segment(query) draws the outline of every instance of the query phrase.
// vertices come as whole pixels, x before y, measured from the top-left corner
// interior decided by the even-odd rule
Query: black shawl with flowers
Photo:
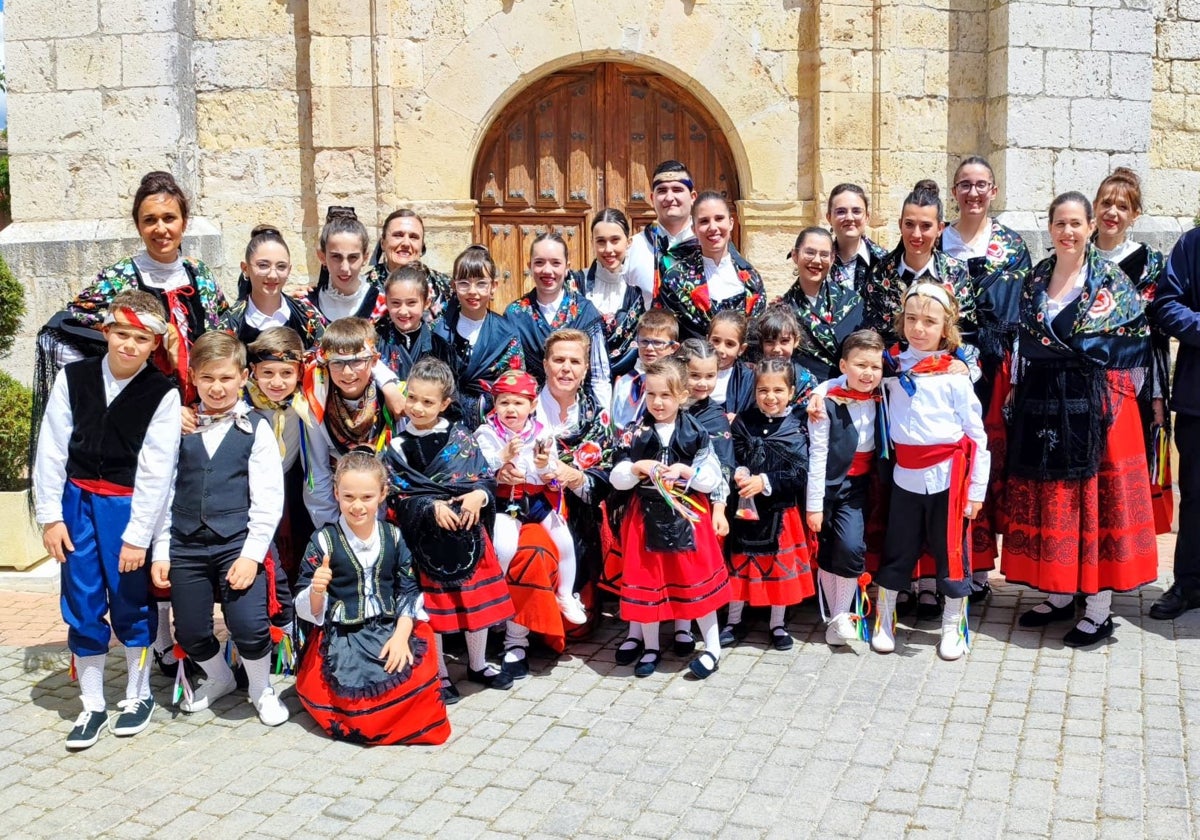
[[[542,385],[545,381],[544,363],[545,342],[554,331],[567,328],[579,330],[587,334],[593,343],[603,342],[602,319],[597,309],[580,291],[565,286],[558,308],[551,320],[545,319],[537,300],[535,289],[509,304],[504,315],[505,319],[520,338],[524,357],[525,369]],[[592,371],[589,364],[589,378]]]
[[[490,385],[506,371],[525,369],[525,362],[521,341],[513,327],[501,316],[488,312],[474,346],[458,334],[457,326],[461,311],[457,299],[453,299],[432,327],[434,334],[442,338],[454,352],[452,366],[458,389],[456,406],[459,419],[470,428],[476,428],[484,422],[491,408]]]
[[[866,247],[869,256],[866,260],[857,254],[850,263],[843,262],[835,242],[833,265],[830,272],[830,279],[855,290],[861,295],[867,286],[876,264],[885,258],[888,253],[886,249],[863,236],[862,241]]]
[[[853,288],[827,277],[822,283],[814,302],[810,302],[798,280],[780,299],[792,308],[805,335],[799,351],[800,361],[821,383],[835,377],[841,352],[841,345],[847,336],[862,326],[863,316],[863,300]]]
[[[423,323],[415,333],[403,334],[399,331],[389,317],[384,316],[376,322],[376,346],[382,362],[402,380],[406,380],[409,372],[417,360],[426,356],[431,356],[448,363],[453,369],[454,361],[453,351],[443,337],[434,334],[429,324]]]
[[[894,322],[895,313],[900,309],[904,294],[912,282],[912,278],[901,275],[900,263],[904,251],[902,243],[877,264],[863,296],[864,304],[864,326],[880,332],[888,346],[899,339]],[[931,257],[938,282],[954,295],[959,305],[959,326],[964,342],[975,345],[977,340],[976,289],[964,263],[938,250],[934,250]]]
[[[743,288],[742,292],[732,297],[715,303],[711,300],[705,275],[703,256],[698,242],[690,241],[675,247],[660,257],[660,270],[653,305],[669,310],[679,321],[681,341],[692,337],[705,339],[713,317],[718,311],[731,310],[742,311],[748,318],[760,315],[766,306],[764,283],[759,274],[731,243],[729,247],[729,254]]]
[[[623,300],[617,312],[612,314],[600,313],[605,344],[609,356],[610,374],[613,379],[633,370],[637,360],[636,338],[638,321],[645,310],[644,300],[640,289],[634,286],[628,286]],[[597,264],[595,260],[586,272],[569,272],[567,286],[577,288],[586,298],[594,289],[596,280]]]

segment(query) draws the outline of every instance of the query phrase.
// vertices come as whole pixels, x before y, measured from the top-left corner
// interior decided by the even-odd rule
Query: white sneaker
[[[236,686],[236,680],[231,670],[227,672],[227,680],[209,678],[196,689],[190,701],[186,696],[180,701],[179,708],[186,713],[195,713],[209,708],[217,700],[235,690]]]
[[[894,625],[894,611],[896,600],[896,592],[879,587],[876,606],[876,619],[873,629],[871,640],[871,649],[878,653],[885,654],[894,652],[895,648]]]
[[[584,625],[588,620],[588,616],[578,595],[566,596],[558,595],[556,600],[563,618],[568,622],[575,625]]]
[[[848,613],[842,613],[832,617],[827,627],[825,637],[828,644],[832,646],[844,646],[858,640],[857,628]]]
[[[961,626],[963,598],[947,599],[941,627],[941,638],[937,649],[940,657],[945,660],[952,661],[959,659],[969,650],[968,643]]]
[[[267,726],[277,726],[283,724],[289,719],[290,713],[286,706],[280,701],[273,688],[268,687],[253,704],[262,723]]]

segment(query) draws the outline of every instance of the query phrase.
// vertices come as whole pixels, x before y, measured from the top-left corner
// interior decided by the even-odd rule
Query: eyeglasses
[[[799,252],[801,257],[806,260],[819,260],[827,262],[832,260],[832,251],[818,251],[807,247]]]
[[[344,372],[348,370],[355,372],[361,372],[373,361],[371,356],[355,357],[347,359],[332,359],[328,361],[328,367],[333,372]]]
[[[472,291],[484,293],[491,289],[493,280],[475,280],[477,281],[459,280],[454,282],[455,291],[466,293]]]
[[[993,184],[987,181],[979,181],[973,182],[964,180],[954,184],[955,191],[966,194],[968,194],[974,191],[981,194],[986,192],[992,188]]]
[[[255,261],[254,266],[257,273],[261,275],[268,275],[273,272],[282,275],[286,275],[290,270],[290,264],[286,262],[282,262],[272,263],[268,261]]]
[[[659,351],[669,348],[674,342],[668,340],[645,338],[638,338],[636,341],[637,346],[642,348]]]

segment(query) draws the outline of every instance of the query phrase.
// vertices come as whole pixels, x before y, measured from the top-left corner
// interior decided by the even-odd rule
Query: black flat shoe
[[[916,597],[911,590],[902,590],[897,592],[894,610],[894,614],[901,617],[905,616],[913,612],[916,607]]]
[[[776,650],[783,651],[789,650],[793,648],[794,641],[783,625],[771,627],[771,640],[773,645]]]
[[[645,650],[643,657],[639,659],[634,669],[634,675],[637,677],[647,677],[655,673],[658,664],[661,658],[661,652],[658,650]],[[652,657],[648,659],[644,657]]]
[[[735,623],[727,624],[721,629],[719,637],[719,643],[723,648],[735,646],[740,641],[745,638],[747,631],[744,621]]]
[[[645,649],[644,641],[640,639],[627,638],[620,643],[615,652],[615,663],[622,666],[632,665],[640,659]],[[635,642],[634,647],[623,647],[629,642]]]
[[[1149,611],[1149,616],[1157,620],[1172,620],[1192,609],[1200,607],[1200,591],[1184,589],[1177,581],[1161,596],[1154,602]]]
[[[1114,632],[1114,625],[1111,615],[1099,624],[1086,617],[1082,618],[1080,622],[1087,622],[1093,629],[1089,631],[1081,630],[1078,626],[1069,631],[1064,637],[1063,641],[1066,646],[1074,648],[1086,647],[1112,636]]]
[[[708,651],[704,651],[689,663],[689,671],[698,679],[704,679],[716,672],[719,668],[719,662],[716,656]]]
[[[525,648],[519,647],[506,649],[506,656],[501,666],[501,672],[509,676],[513,681],[527,678],[529,674],[528,658],[528,654]],[[507,653],[520,649],[524,655],[519,659],[511,661],[507,658]]]
[[[673,650],[674,655],[681,658],[689,656],[695,652],[696,642],[690,630],[676,630],[674,634]]]
[[[978,589],[974,589],[968,596],[968,600],[971,605],[977,605],[986,602],[992,593],[992,590],[988,582],[981,583]]]
[[[478,671],[467,668],[468,680],[473,683],[480,684],[492,689],[505,690],[511,688],[513,681],[513,677],[502,669],[494,674],[487,671],[486,668]]]
[[[1073,602],[1061,607],[1053,607],[1047,600],[1041,603],[1051,606],[1049,611],[1040,611],[1035,608],[1024,612],[1020,617],[1018,622],[1021,627],[1030,628],[1043,627],[1056,622],[1074,619],[1076,612],[1076,606]]]
[[[922,592],[918,593],[916,607],[916,618],[919,620],[931,620],[940,618],[943,612],[944,606],[944,597],[939,593],[934,593]],[[932,601],[927,597],[933,595]]]
[[[460,693],[454,684],[447,678],[441,679],[439,688],[442,701],[447,706],[453,705],[459,702],[461,698]]]

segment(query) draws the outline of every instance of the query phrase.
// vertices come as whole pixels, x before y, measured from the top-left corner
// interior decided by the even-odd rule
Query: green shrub
[[[6,356],[11,349],[25,312],[24,286],[15,278],[4,260],[0,257],[0,357]]]
[[[24,490],[28,485],[26,470],[27,444],[29,435],[32,394],[31,389],[4,373],[0,371],[0,491]]]

